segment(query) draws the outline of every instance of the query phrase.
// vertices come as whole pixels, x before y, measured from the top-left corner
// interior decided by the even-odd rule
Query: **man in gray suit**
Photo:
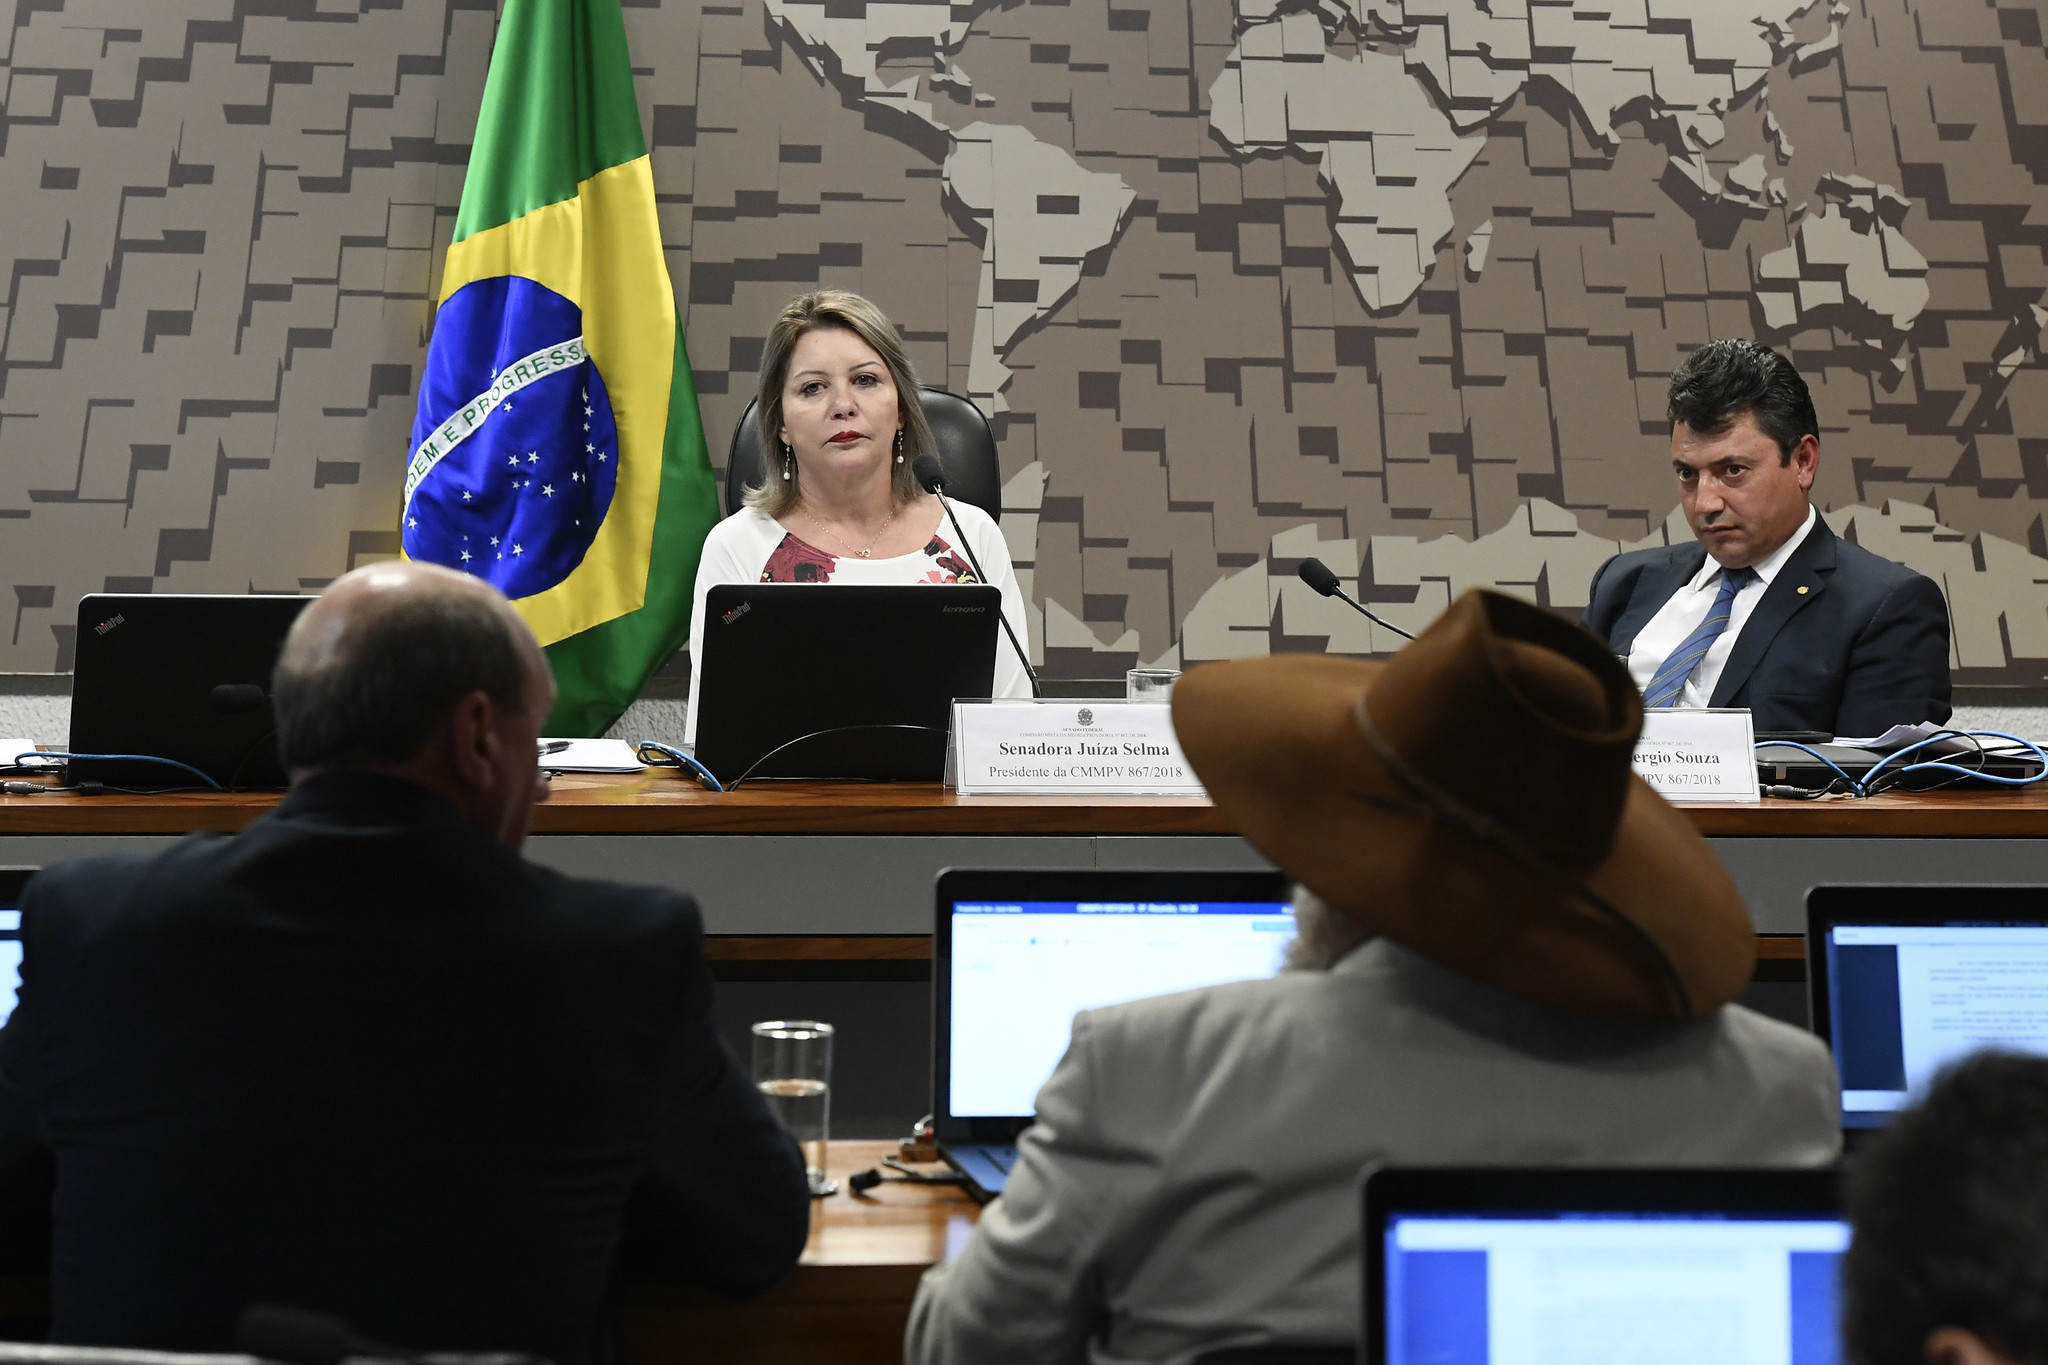
[[[927,1274],[912,1314],[904,1352],[911,1365],[996,1365],[1007,1362],[1179,1365],[1233,1347],[1355,1344],[1360,1315],[1358,1173],[1367,1163],[1824,1164],[1838,1152],[1833,1066],[1815,1038],[1729,1003],[1753,971],[1753,928],[1731,879],[1693,827],[1630,771],[1642,703],[1624,668],[1596,637],[1542,610],[1494,593],[1470,593],[1388,664],[1299,655],[1207,666],[1183,678],[1173,702],[1183,750],[1235,828],[1299,881],[1310,898],[1298,954],[1328,966],[1078,1014],[1067,1054],[1040,1094],[1008,1185],[958,1259]]]

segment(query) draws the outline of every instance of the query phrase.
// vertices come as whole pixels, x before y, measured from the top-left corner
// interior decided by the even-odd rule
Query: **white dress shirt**
[[[1673,594],[1636,636],[1627,659],[1628,669],[1639,691],[1645,691],[1663,663],[1705,620],[1719,592],[1722,568],[1710,555],[1692,579]],[[1802,527],[1772,554],[1752,567],[1754,576],[1736,593],[1727,626],[1692,672],[1674,705],[1690,708],[1707,707],[1727,661],[1751,613],[1789,557],[1810,534],[1818,515],[1811,505]]]

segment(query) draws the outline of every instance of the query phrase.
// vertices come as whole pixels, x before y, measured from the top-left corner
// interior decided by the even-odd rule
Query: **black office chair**
[[[999,522],[1001,514],[1001,473],[993,434],[985,415],[969,400],[935,387],[919,386],[919,397],[947,480],[944,491],[950,499],[971,503]],[[746,487],[762,485],[765,475],[757,414],[758,399],[749,403],[734,431],[729,451],[724,503],[728,517],[742,508]]]

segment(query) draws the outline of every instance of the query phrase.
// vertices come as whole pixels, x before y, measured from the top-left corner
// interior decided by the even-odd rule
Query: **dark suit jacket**
[[[572,879],[533,865],[461,821],[453,807],[418,786],[376,774],[340,771],[310,779],[235,839],[198,834],[159,854],[74,861],[39,874],[24,897],[21,1003],[0,1037],[0,1070],[29,1103],[56,1161],[53,1341],[222,1351],[244,1306],[262,1300],[341,1314],[367,1337],[420,1348],[528,1349],[569,1365],[592,1356],[624,1236],[648,1268],[740,1295],[768,1288],[797,1260],[810,1224],[801,1155],[714,1031],[699,914],[691,900],[667,891]]]
[[[1849,736],[1875,736],[1896,723],[1945,722],[1951,714],[1948,617],[1945,600],[1933,580],[1837,538],[1821,518],[1779,571],[1741,630],[1709,703],[1716,707],[1748,707],[1758,731],[1810,730]],[[1627,656],[1638,634],[1670,597],[1699,571],[1708,554],[1702,544],[1625,553],[1606,562],[1596,574],[1582,624],[1606,638],[1617,653]]]

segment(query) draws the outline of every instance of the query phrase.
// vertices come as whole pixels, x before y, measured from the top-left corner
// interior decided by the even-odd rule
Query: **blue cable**
[[[2004,732],[1984,731],[1942,731],[1888,755],[1866,775],[1866,782],[1891,762],[1945,739],[1957,736],[1972,738],[1995,738],[2009,741],[2032,754],[2043,767],[2031,777],[2004,777],[1940,760],[1931,760],[1902,766],[1897,770],[1900,777],[1912,772],[1937,771],[1958,774],[2001,785],[2016,787],[2031,785],[2048,775],[2048,754],[2030,741]],[[1981,756],[1985,751],[1980,745],[1977,751]]]
[[[152,755],[128,754],[82,754],[65,752],[36,750],[16,755],[14,761],[16,767],[33,768],[45,765],[22,763],[24,758],[73,761],[121,761],[154,763],[176,768],[194,777],[207,788],[216,791],[226,791],[221,784],[197,768],[179,761]]]
[[[652,750],[674,761],[674,766],[681,768],[686,766],[695,770],[712,790],[723,793],[726,789],[706,767],[691,755],[677,748],[655,741],[640,741],[635,748],[635,756],[643,762],[650,762],[645,756],[645,751]],[[670,766],[657,762],[650,763],[650,766]]]
[[[1850,787],[1854,795],[1861,797],[1868,795],[1863,785],[1823,754],[1801,742],[1789,740],[1773,740],[1759,742],[1753,745],[1753,749],[1760,750],[1765,747],[1789,747],[1797,749],[1822,762]]]
[[[1753,746],[1759,750],[1767,746],[1782,746],[1797,749],[1822,762],[1848,785],[1853,795],[1862,798],[1871,796],[1870,785],[1879,773],[1899,760],[1939,742],[1956,737],[2002,739],[2029,752],[2041,765],[2041,770],[2028,777],[2007,777],[1939,760],[1933,760],[1901,765],[1894,770],[1898,778],[1917,772],[1943,772],[2012,787],[2032,785],[2048,775],[2048,753],[2028,740],[2005,732],[1944,730],[1887,754],[1867,772],[1860,782],[1824,755],[1805,744],[1789,740],[1762,741]],[[1981,756],[1986,752],[1980,744],[1976,752]]]

